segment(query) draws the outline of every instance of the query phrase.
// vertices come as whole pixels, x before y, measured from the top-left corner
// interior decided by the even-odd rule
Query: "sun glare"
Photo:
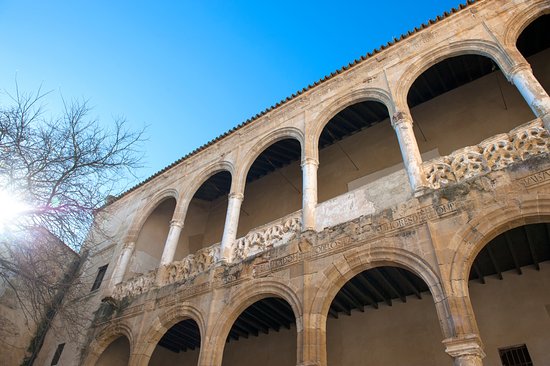
[[[29,206],[26,204],[15,195],[9,192],[0,190],[0,231],[4,231],[23,213],[29,209]]]

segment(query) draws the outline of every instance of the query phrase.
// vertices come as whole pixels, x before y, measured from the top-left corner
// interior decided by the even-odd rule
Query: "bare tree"
[[[0,210],[5,215],[0,215],[0,284],[8,288],[16,299],[22,312],[40,328],[50,326],[55,315],[65,323],[78,323],[82,321],[74,305],[78,298],[78,281],[82,281],[81,276],[76,276],[81,262],[75,252],[79,251],[89,233],[94,222],[94,216],[105,203],[105,199],[115,194],[124,187],[124,177],[133,177],[132,171],[139,166],[141,158],[139,147],[143,134],[143,130],[135,132],[128,130],[123,119],[116,119],[110,129],[102,127],[97,120],[90,118],[90,109],[86,101],[63,102],[64,109],[59,116],[50,116],[43,106],[49,93],[44,93],[40,90],[34,93],[20,93],[17,87],[14,94],[5,93],[8,103],[0,106],[0,204],[3,196],[20,205],[11,209],[18,212],[5,212],[10,209],[6,203]],[[76,329],[79,324],[72,324],[72,328]]]

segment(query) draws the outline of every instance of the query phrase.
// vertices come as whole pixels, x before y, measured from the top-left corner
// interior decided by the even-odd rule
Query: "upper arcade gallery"
[[[134,265],[116,277],[115,283],[195,253],[199,250],[221,242],[223,260],[232,261],[234,241],[254,229],[296,213],[301,214],[302,230],[320,230],[332,221],[317,217],[316,206],[368,184],[366,199],[374,203],[375,209],[383,209],[414,194],[419,195],[433,187],[429,174],[422,169],[423,162],[509,131],[539,116],[549,129],[547,90],[550,81],[546,50],[550,42],[548,38],[548,15],[542,15],[527,25],[510,27],[498,44],[490,40],[497,36],[489,30],[472,29],[441,47],[411,56],[382,71],[378,70],[378,58],[391,59],[395,57],[379,52],[352,67],[347,67],[311,90],[285,102],[294,113],[285,113],[284,106],[258,116],[237,129],[239,136],[227,134],[204,146],[131,190],[146,190],[150,196],[135,216],[124,240],[133,254]],[[313,104],[316,89],[325,86],[330,90],[316,92],[326,99],[307,107],[302,107],[303,99]],[[398,44],[386,49],[399,55],[415,47]],[[392,176],[393,182],[380,184],[380,178]],[[440,32],[424,33],[423,38],[431,38]],[[405,167],[406,181],[398,174]],[[164,182],[156,184],[155,177],[163,177]],[[356,75],[347,75],[357,68]],[[336,88],[340,93],[329,93]]]

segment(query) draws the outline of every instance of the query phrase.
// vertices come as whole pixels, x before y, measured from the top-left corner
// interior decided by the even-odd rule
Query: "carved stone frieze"
[[[447,156],[441,157],[424,163],[423,167],[427,181],[432,189],[438,189],[459,182],[484,175],[492,171],[503,169],[517,162],[525,160],[532,156],[550,152],[550,135],[544,128],[540,119],[536,119],[511,131],[510,133],[497,135],[490,138],[475,146],[470,146],[456,151]]]
[[[173,262],[166,266],[165,284],[169,284],[179,282],[183,282],[197,275],[210,269],[219,258],[220,248],[220,244],[216,244],[209,247],[201,249],[194,254],[190,254],[180,261]]]
[[[155,286],[157,272],[158,271],[154,270],[149,272],[117,284],[113,290],[112,297],[118,300],[128,296],[133,297],[149,291]]]
[[[237,240],[234,247],[233,257],[233,261],[237,261],[242,260],[255,254],[286,243],[295,237],[296,233],[300,232],[301,228],[301,220],[299,216],[284,217],[284,219],[266,228],[264,228],[250,232],[245,236]]]

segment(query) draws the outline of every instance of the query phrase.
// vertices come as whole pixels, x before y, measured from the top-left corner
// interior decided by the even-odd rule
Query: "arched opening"
[[[297,336],[295,315],[290,305],[283,299],[276,297],[268,297],[256,302],[244,310],[235,321],[227,337],[226,343],[223,354],[222,366],[245,366],[249,365],[276,366],[296,366],[296,342]]]
[[[532,67],[533,73],[539,82],[548,93],[550,89],[550,14],[546,14],[537,18],[525,28],[518,38],[516,47]]]
[[[534,365],[550,364],[550,355],[547,348],[550,343],[550,223],[540,223],[521,226],[507,231],[494,238],[481,250],[475,259],[470,270],[469,292],[474,312],[487,356],[483,363],[491,365],[501,364],[501,354],[508,352],[517,355],[523,354],[526,349]],[[518,349],[509,350],[518,345]]]
[[[228,194],[231,187],[231,173],[227,171],[220,171],[207,179],[199,188],[195,193],[188,207],[185,220],[184,226],[179,238],[178,247],[175,256],[175,260],[181,260],[187,255],[196,253],[198,250],[220,242],[222,237],[227,209]]]
[[[434,302],[427,284],[412,272],[399,267],[383,266],[361,272],[347,282],[340,290],[332,301],[327,318],[326,336],[327,362],[328,366],[395,365],[443,365],[452,363],[441,345],[442,335]]]
[[[247,174],[245,191],[239,219],[237,238],[245,235],[252,229],[286,216],[301,209],[302,199],[302,179],[300,162],[301,154],[300,142],[295,139],[287,138],[274,143],[262,152],[251,165]]]
[[[201,339],[199,327],[195,321],[191,319],[186,319],[177,323],[167,330],[156,346],[149,361],[149,365],[161,366],[184,365],[197,365],[200,352]]]
[[[128,279],[140,274],[144,274],[151,270],[158,268],[170,227],[170,221],[172,220],[176,204],[175,198],[171,197],[160,202],[154,210],[150,214],[144,223],[139,233],[136,241],[135,248],[130,264],[126,272],[124,279]]]
[[[525,101],[516,88],[510,84],[492,59],[476,54],[466,54],[447,58],[430,67],[416,79],[409,90],[407,99],[414,122],[414,127],[419,148],[422,154],[430,152],[434,157],[448,155],[455,150],[468,146],[476,145],[489,137],[502,133],[506,133],[514,128],[535,118]]]
[[[128,365],[129,360],[130,356],[130,343],[126,336],[120,336],[109,345],[101,355],[97,362],[96,361],[96,366]]]
[[[318,202],[322,202],[355,190],[360,187],[364,188],[361,194],[349,198],[356,201],[362,198],[379,205],[392,203],[392,188],[399,186],[399,192],[403,191],[402,187],[408,187],[407,175],[404,171],[399,176],[404,179],[399,180],[395,174],[403,169],[402,159],[397,138],[391,124],[387,107],[380,102],[368,100],[350,105],[336,114],[324,127],[319,137]],[[391,174],[394,179],[380,179]],[[411,192],[404,189],[406,195]]]

